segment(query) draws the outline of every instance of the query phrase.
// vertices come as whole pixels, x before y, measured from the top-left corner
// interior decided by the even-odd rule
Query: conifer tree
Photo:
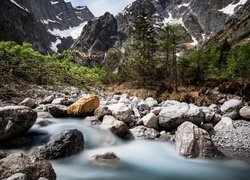
[[[155,59],[154,58],[154,54],[156,50],[156,42],[154,38],[155,34],[155,30],[154,30],[152,18],[146,12],[142,12],[138,17],[138,20],[135,22],[133,31],[132,32],[132,38],[131,49],[130,54],[127,60],[126,65],[130,75],[134,77],[133,78],[137,79],[141,77],[149,77],[154,75],[156,71],[155,67],[156,67]]]

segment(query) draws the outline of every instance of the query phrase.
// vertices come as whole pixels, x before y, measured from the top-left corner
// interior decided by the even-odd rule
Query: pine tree
[[[130,54],[127,60],[126,65],[131,76],[135,76],[133,78],[137,79],[141,77],[148,77],[153,76],[156,72],[156,68],[155,70],[156,65],[154,57],[154,54],[156,50],[156,42],[154,38],[155,34],[155,30],[154,30],[152,18],[146,12],[142,12],[139,16],[137,21],[135,22],[133,31],[132,32],[132,41]]]

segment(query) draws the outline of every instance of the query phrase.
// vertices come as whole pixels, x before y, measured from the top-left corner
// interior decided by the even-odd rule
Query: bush
[[[30,44],[26,43],[19,45],[14,42],[0,42],[0,83],[6,83],[10,82],[14,80],[22,80],[30,82],[41,85],[69,85],[80,86],[84,87],[89,86],[100,85],[102,77],[106,75],[106,71],[100,68],[92,68],[81,66],[72,62],[74,59],[71,51],[66,51],[59,55],[54,54],[51,56],[44,56],[37,52],[32,49]]]

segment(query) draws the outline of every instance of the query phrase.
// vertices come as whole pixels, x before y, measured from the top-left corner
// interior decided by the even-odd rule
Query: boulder
[[[37,112],[36,112],[28,107],[24,106],[7,106],[5,107],[0,107],[0,141],[18,137],[23,134],[27,132],[34,124],[36,122],[37,116]]]
[[[67,111],[67,107],[63,105],[57,104],[50,104],[52,105],[48,105],[47,108],[48,111],[52,116],[57,117],[67,117],[68,115]]]
[[[125,123],[129,123],[133,121],[133,111],[129,108],[123,103],[116,103],[118,104],[113,104],[107,107],[111,110],[111,111],[114,116],[115,117],[119,120],[125,122]]]
[[[143,123],[146,127],[155,129],[156,130],[160,129],[159,128],[159,124],[157,116],[153,113],[150,113],[148,114],[142,118]]]
[[[55,180],[56,179],[56,175],[54,171],[50,162],[46,160],[31,156],[30,157],[20,153],[16,153],[8,156],[7,157],[0,160],[0,179],[5,179],[10,178],[11,179],[25,178],[25,180],[38,179],[36,180],[44,178],[51,180]]]
[[[161,107],[155,107],[153,108],[152,108],[150,112],[156,114],[154,115],[159,115],[160,111],[161,111]]]
[[[136,126],[136,127],[129,129],[131,133],[132,137],[131,138],[138,140],[146,139],[151,140],[155,139],[156,138],[160,135],[159,132],[152,128],[148,128],[144,126]]]
[[[38,147],[32,152],[32,155],[38,157],[49,160],[62,158],[65,157],[75,154],[83,150],[84,148],[84,139],[83,134],[79,131],[75,129],[71,130],[66,130],[62,132],[61,133],[51,137],[49,141],[45,144]]]
[[[100,128],[107,130],[109,130],[114,134],[121,138],[126,136],[129,132],[127,125],[124,122],[116,120],[113,116],[105,115],[107,116],[104,116],[102,124],[101,123]]]
[[[241,108],[243,104],[241,100],[235,99],[231,99],[225,102],[224,103],[221,107],[220,109],[224,117],[229,117],[233,119],[237,119],[239,116],[239,111]]]
[[[68,115],[73,116],[78,116],[85,115],[91,112],[92,112],[99,107],[100,103],[99,97],[98,96],[94,94],[91,94],[87,96],[86,97],[79,100],[68,107],[67,111]]]
[[[150,108],[148,104],[144,101],[140,101],[137,106],[138,110],[141,112],[145,112],[146,110],[146,113],[149,109]]]
[[[162,126],[165,130],[170,131],[175,129],[181,124],[186,121],[189,121],[197,125],[200,125],[203,120],[205,119],[204,114],[199,107],[196,106],[192,104],[182,103],[175,101],[166,101],[163,106],[161,112],[160,112],[158,117],[160,126]]]
[[[94,115],[95,115],[97,119],[102,120],[105,115],[112,115],[112,113],[110,109],[106,106],[101,106],[99,107],[95,110]]]
[[[53,99],[53,100],[51,104],[57,104],[64,105],[66,101],[66,98],[62,97],[63,98],[57,98]]]
[[[212,141],[208,132],[204,130],[199,128],[194,124],[190,122],[183,122],[178,128],[176,132],[175,139],[176,145],[176,149],[180,155],[190,158],[209,158],[217,156],[219,154],[217,150]]]
[[[215,111],[214,111],[208,107],[203,106],[202,108],[201,106],[201,111],[204,113],[205,117],[204,121],[205,120],[207,122],[212,122],[213,119],[215,115]]]
[[[34,108],[36,105],[36,101],[35,100],[30,98],[27,98],[23,100],[20,104],[20,105],[29,107],[30,108]]]
[[[230,156],[233,154],[237,156],[246,157],[250,158],[250,123],[249,121],[241,120],[232,120],[232,119],[228,117],[224,117],[214,128],[215,131],[212,134],[212,139],[216,147],[224,153]]]
[[[121,159],[113,152],[106,152],[108,153],[94,155],[90,157],[90,160],[97,161],[116,161]]]
[[[247,120],[250,120],[250,106],[243,106],[245,107],[241,108],[239,112],[241,117]]]
[[[97,120],[96,116],[86,116],[88,117],[84,118],[83,123],[84,124],[88,126],[97,126],[101,124],[102,123],[98,118]]]
[[[55,95],[51,95],[49,96],[44,99],[43,99],[41,103],[44,104],[48,104],[52,103],[53,99],[54,101]]]
[[[155,98],[149,97],[145,100],[146,103],[149,107],[150,108],[157,106],[158,104],[157,100],[153,99]]]

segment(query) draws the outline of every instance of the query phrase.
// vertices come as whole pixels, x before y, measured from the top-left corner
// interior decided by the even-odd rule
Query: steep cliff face
[[[1,29],[1,34],[6,37],[0,39],[1,40],[14,40],[15,42],[17,38],[19,43],[27,41],[33,44],[34,48],[40,51],[43,49],[42,52],[49,50],[60,52],[70,47],[75,39],[79,36],[83,26],[89,21],[94,18],[93,14],[84,6],[72,7],[71,3],[67,3],[63,0],[3,0],[0,5],[1,11],[5,18],[4,20],[2,16],[0,18],[1,27],[6,27]],[[15,32],[7,30],[7,27],[11,24],[16,28]],[[8,24],[6,20],[7,16],[9,20]],[[33,21],[33,24],[29,22]],[[27,20],[29,23],[27,25]],[[11,37],[15,36],[15,38]]]
[[[224,41],[222,40],[226,39],[232,44],[235,46],[240,45],[238,44],[249,42],[250,40],[250,1],[247,1],[245,5],[229,19],[223,28],[213,37],[208,41],[205,45],[215,42]]]
[[[114,46],[117,41],[119,41],[119,38],[117,28],[117,23],[115,17],[111,14],[107,12],[102,16],[93,21],[88,22],[88,24],[84,27],[80,36],[75,42],[72,47],[72,49],[75,49],[83,52],[87,52],[91,54],[94,52],[100,51],[104,52]]]
[[[39,51],[43,53],[48,53],[46,52],[50,50],[50,41],[53,40],[57,39],[48,33],[46,29],[41,22],[37,21],[33,14],[22,4],[15,3],[15,1],[6,0],[2,0],[1,2],[0,9],[0,40],[4,41],[8,41],[10,40],[14,41],[18,43],[28,42],[32,43],[34,48]],[[43,38],[46,37],[48,38]]]

